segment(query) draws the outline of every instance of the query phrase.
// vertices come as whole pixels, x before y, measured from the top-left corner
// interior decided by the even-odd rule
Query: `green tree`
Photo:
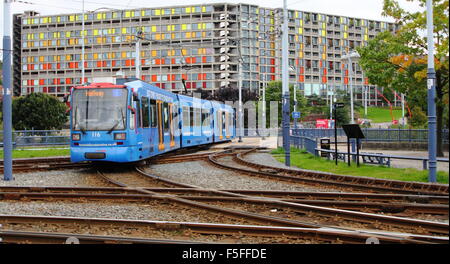
[[[22,97],[14,98],[12,107],[13,119],[13,127],[17,130],[25,130],[32,129],[39,130],[62,129],[63,124],[67,122],[68,118],[66,113],[67,107],[63,102],[59,101],[56,97],[41,93],[32,93]]]
[[[412,111],[412,117],[410,121],[411,125],[414,127],[426,127],[427,125],[427,116],[423,110],[418,106],[414,106],[411,111]]]
[[[266,94],[266,102],[274,101],[279,102],[278,107],[278,121],[281,125],[282,117],[282,81],[273,81],[268,83],[265,94]],[[297,89],[297,110],[302,110],[306,106],[307,102],[306,98],[302,96]],[[290,93],[290,113],[294,112],[294,85],[289,85]],[[269,104],[268,102],[266,105],[266,116],[269,117]],[[290,115],[291,119],[292,121],[292,115]],[[303,116],[303,111],[302,114]]]
[[[427,108],[426,100],[427,96],[426,86],[427,60],[427,39],[422,35],[426,28],[426,12],[408,12],[401,8],[397,0],[384,0],[383,15],[395,19],[400,26],[399,30],[393,34],[389,30],[379,34],[365,46],[357,48],[361,56],[360,63],[370,83],[406,94],[409,104],[419,106],[426,112]],[[434,0],[433,4],[435,49],[436,91],[437,137],[438,143],[437,156],[443,156],[442,147],[442,133],[444,114],[448,108],[443,99],[448,97],[449,75],[448,45],[449,11],[449,0]],[[410,0],[418,2],[421,6],[425,6],[427,0]]]

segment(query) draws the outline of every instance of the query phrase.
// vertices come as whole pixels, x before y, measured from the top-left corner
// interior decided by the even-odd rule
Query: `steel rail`
[[[227,193],[240,194],[246,196],[268,197],[289,199],[310,200],[355,201],[363,201],[361,202],[375,201],[386,204],[393,202],[424,204],[449,204],[449,196],[406,195],[402,194],[386,194],[364,193],[325,192],[282,191],[278,190],[224,190],[217,190],[197,187],[189,184],[190,187],[166,188],[160,187],[145,188],[145,190],[160,193],[184,194],[195,193],[208,195],[222,193]],[[127,194],[137,194],[142,193],[135,189],[123,187],[74,187],[70,186],[66,187],[40,186],[0,186],[0,192],[44,192],[55,193],[59,192],[90,193],[104,193]],[[154,179],[164,180],[164,178],[159,177]]]
[[[154,239],[110,236],[88,235],[82,234],[60,233],[17,231],[4,231],[0,230],[1,243],[8,244],[70,244],[74,243],[79,244],[198,244],[205,243],[200,241],[178,240]]]
[[[330,242],[359,243],[366,243],[368,238],[377,238],[380,242],[385,244],[398,243],[404,244],[411,243],[425,244],[434,243],[448,243],[448,237],[418,235],[403,233],[395,233],[385,232],[381,234],[368,231],[364,232],[326,228],[310,228],[267,226],[245,225],[218,224],[214,223],[180,222],[143,220],[114,219],[96,218],[89,218],[50,216],[3,215],[0,215],[0,223],[17,225],[18,224],[31,224],[75,225],[86,224],[90,226],[98,225],[110,227],[116,226],[121,227],[147,228],[172,231],[189,229],[193,232],[206,235],[241,235],[265,237],[274,237],[276,236],[298,238],[304,238]]]
[[[369,209],[379,211],[385,213],[398,213],[407,211],[417,213],[443,215],[449,215],[449,206],[441,204],[396,203],[388,203],[372,202],[329,200],[307,199],[278,199],[286,202],[313,205],[324,207],[329,207],[348,210],[357,210],[359,211]],[[158,195],[146,195],[137,190],[132,191],[127,189],[126,192],[119,193],[110,191],[101,193],[97,192],[81,192],[77,193],[72,191],[66,192],[35,192],[31,191],[25,192],[16,192],[12,191],[6,192],[0,191],[0,200],[20,200],[24,199],[31,200],[68,199],[85,199],[97,201],[102,200],[131,201],[147,201],[153,199],[157,199]],[[193,194],[200,193],[195,189],[184,189],[183,194],[172,194],[176,197],[196,201],[218,202],[222,201],[233,202],[242,202],[271,205],[275,206],[279,205],[271,200],[263,199],[265,197],[238,197],[229,195],[225,191],[224,195],[219,191],[219,196],[213,191],[202,192],[209,196],[187,195],[185,190],[190,190]],[[217,196],[210,196],[215,193]],[[289,208],[292,206],[284,206]],[[154,192],[159,194],[161,192]]]

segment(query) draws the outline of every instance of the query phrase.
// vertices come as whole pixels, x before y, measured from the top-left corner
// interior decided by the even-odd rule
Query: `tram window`
[[[149,99],[146,97],[142,97],[142,101],[141,99],[142,105],[142,115],[143,127],[146,128],[150,127],[150,118],[149,103]]]
[[[195,108],[195,118],[194,125],[197,126],[201,126],[201,108]]]
[[[142,114],[140,104],[138,100],[136,103],[136,111],[137,113],[136,118],[136,122],[138,127],[142,127],[142,117],[141,119]]]
[[[169,110],[168,105],[165,101],[163,104],[163,119],[164,123],[163,128],[164,126],[164,131],[168,131],[169,129]]]
[[[154,100],[150,100],[151,118],[151,127],[157,127],[157,110],[156,101]]]
[[[186,106],[183,106],[183,127],[189,127],[190,123],[190,108]]]
[[[190,107],[190,127],[192,128],[194,125],[194,108]]]

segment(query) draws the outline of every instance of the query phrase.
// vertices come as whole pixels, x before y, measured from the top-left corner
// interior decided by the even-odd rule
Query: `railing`
[[[362,142],[376,141],[381,142],[381,141],[388,142],[428,142],[428,129],[388,129],[366,128],[362,128],[365,137]],[[334,137],[334,129],[322,129],[302,128],[297,130],[294,134],[301,136],[313,138],[330,137],[330,138]],[[445,128],[442,132],[443,143],[449,143],[449,130]],[[337,137],[346,136],[342,128],[337,128]]]
[[[422,157],[403,156],[393,155],[386,155],[382,154],[370,153],[361,152],[358,156],[362,159],[363,163],[383,165],[390,167],[392,159],[411,160],[422,161],[422,165],[423,170],[428,170],[428,158]],[[328,160],[334,160],[335,156],[335,150],[330,150],[326,149],[316,148],[313,153],[317,156],[319,152],[325,152]],[[348,152],[338,152],[338,160],[348,161]],[[357,157],[357,153],[351,151],[350,156],[355,163]],[[437,162],[444,162],[448,163],[450,159],[446,158],[437,158]]]
[[[13,147],[22,146],[31,146],[54,145],[69,145],[70,141],[70,130],[23,130],[21,131],[13,131]],[[0,132],[0,147],[3,147],[3,132]]]

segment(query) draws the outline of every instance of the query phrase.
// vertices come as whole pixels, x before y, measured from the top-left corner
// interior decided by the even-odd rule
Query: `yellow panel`
[[[322,36],[326,36],[326,31],[324,30],[322,30]]]
[[[76,16],[72,15],[70,16],[69,17],[69,21],[71,22],[75,21],[75,17]]]
[[[175,14],[175,9],[173,7],[171,10],[171,14]]]
[[[368,35],[364,35],[364,40],[367,41],[368,39]]]
[[[161,15],[164,15],[165,14],[165,10],[163,9],[161,9]]]
[[[152,32],[156,32],[156,26],[152,26]]]
[[[303,20],[300,20],[300,26],[303,26]]]
[[[97,19],[100,20],[102,19],[102,13],[97,13]]]
[[[40,56],[39,59],[40,62],[44,62],[44,56]]]
[[[131,13],[130,11],[126,11],[125,13],[125,17],[128,18],[130,17]]]
[[[190,7],[186,7],[185,9],[185,13],[191,13],[191,8]]]
[[[98,35],[98,29],[94,29],[93,33],[95,37],[96,36]]]
[[[295,11],[295,18],[298,18],[299,16],[298,11]]]
[[[152,57],[156,57],[157,55],[157,51],[156,50],[152,50],[151,55],[152,53]]]
[[[186,24],[182,24],[181,28],[182,30],[186,30],[187,29],[187,25]]]
[[[326,24],[324,23],[322,23],[322,28],[325,29],[326,28]]]
[[[346,32],[344,32],[344,38],[347,38],[348,37],[348,33]]]
[[[206,7],[204,6],[202,6],[202,12],[206,12]]]
[[[182,49],[181,52],[183,56],[186,56],[187,54],[187,50],[186,49]]]
[[[185,38],[186,37],[187,38],[191,38],[191,32],[186,32]]]
[[[298,29],[299,34],[303,34],[303,28],[299,28],[299,31]]]
[[[161,10],[160,9],[156,9],[155,11],[155,15],[161,15]]]
[[[71,35],[70,31],[67,31],[66,33],[66,37],[70,37]]]
[[[126,33],[127,30],[124,26],[122,29],[122,34],[126,34],[127,32]]]
[[[202,37],[206,37],[206,32],[202,32]]]
[[[40,33],[39,36],[40,39],[44,39],[44,33]]]
[[[299,52],[299,58],[303,58],[303,52]]]
[[[122,52],[121,56],[122,58],[126,58],[127,57],[126,52]]]
[[[324,54],[322,54],[322,59],[325,60],[326,59],[326,55]]]
[[[98,53],[93,53],[93,59],[98,59]]]
[[[143,9],[141,12],[141,16],[145,16],[145,11]]]
[[[66,55],[66,59],[67,61],[71,60],[71,55]]]
[[[44,17],[43,19],[43,23],[48,23],[49,19],[48,17]]]
[[[156,40],[160,40],[161,38],[161,34],[155,34],[155,38]]]
[[[346,31],[348,30],[348,26],[346,24],[344,27],[345,32]]]

